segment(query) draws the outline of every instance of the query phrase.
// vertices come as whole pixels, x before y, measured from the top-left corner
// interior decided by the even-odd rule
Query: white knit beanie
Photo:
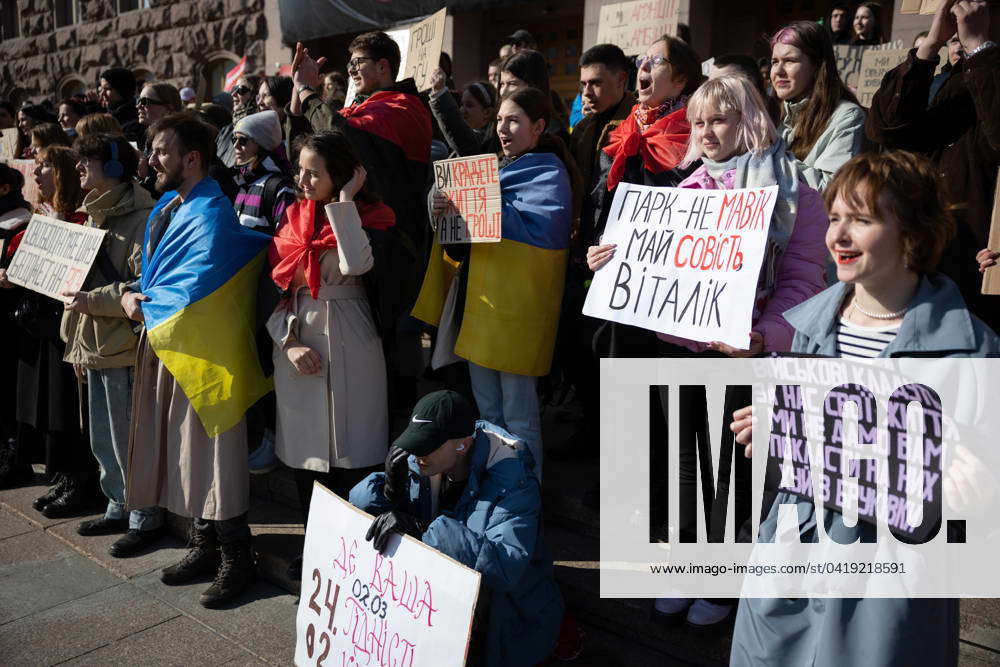
[[[279,118],[276,112],[271,109],[246,116],[237,121],[233,133],[243,134],[254,140],[266,151],[271,152],[278,148],[282,140],[282,131]]]

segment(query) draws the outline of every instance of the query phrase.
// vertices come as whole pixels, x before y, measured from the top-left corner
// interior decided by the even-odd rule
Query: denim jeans
[[[525,441],[534,459],[534,471],[540,482],[542,478],[542,444],[540,416],[536,377],[496,371],[468,362],[473,393],[480,413],[480,418],[503,428],[519,438]]]
[[[125,482],[128,453],[131,412],[131,399],[134,369],[127,367],[87,371],[89,402],[90,439],[92,451],[100,466],[100,486],[108,501],[105,517],[114,520],[128,518],[130,529],[145,531],[156,529],[163,524],[163,514],[160,508],[155,507],[125,512]]]

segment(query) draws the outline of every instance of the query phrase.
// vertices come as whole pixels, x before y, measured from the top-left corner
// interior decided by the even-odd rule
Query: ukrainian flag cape
[[[150,216],[143,244],[141,290],[150,300],[142,303],[148,339],[152,349],[182,389],[211,438],[238,424],[248,407],[271,389],[271,381],[263,375],[258,359],[254,333],[257,282],[270,236],[240,226],[232,205],[214,179],[206,178],[197,184],[183,203],[173,209],[173,217],[154,250],[150,255],[150,230],[162,211],[177,198],[177,192],[168,192],[160,199]]]
[[[461,327],[455,346],[455,354],[490,369],[523,375],[540,376],[549,372],[553,355],[564,285],[572,220],[572,192],[568,174],[561,160],[552,153],[527,153],[500,170],[502,210],[502,242],[473,244],[469,256],[468,280]],[[439,325],[444,303],[455,269],[435,240],[421,291],[412,313],[414,317],[434,326]]]

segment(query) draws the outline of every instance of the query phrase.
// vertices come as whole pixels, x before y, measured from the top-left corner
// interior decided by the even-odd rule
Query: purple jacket
[[[782,317],[784,312],[822,291],[826,286],[825,268],[828,255],[825,241],[828,219],[821,196],[812,188],[800,180],[799,191],[798,212],[793,232],[783,255],[779,258],[778,275],[774,291],[766,302],[755,306],[752,331],[762,334],[765,353],[790,351],[795,329]],[[703,164],[677,187],[708,189],[718,189],[718,184],[708,173]],[[662,340],[685,347],[697,353],[708,349],[708,344],[664,334],[656,334]],[[732,189],[735,170],[724,173],[723,179],[724,189]]]

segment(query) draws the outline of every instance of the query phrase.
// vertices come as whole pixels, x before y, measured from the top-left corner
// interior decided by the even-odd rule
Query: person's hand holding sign
[[[432,211],[433,216],[440,217],[446,213],[450,205],[450,201],[447,195],[440,190],[435,191],[433,196]]]
[[[64,291],[61,295],[72,299],[64,304],[64,310],[77,312],[83,314],[90,314],[88,303],[88,292],[84,291],[79,291],[75,292],[69,291]]]
[[[433,71],[430,79],[431,89],[432,91],[437,92],[444,90],[447,78],[443,69],[439,67]]]
[[[0,269],[0,288],[8,289],[12,289],[16,286],[7,280],[7,273],[6,269]]]
[[[594,272],[600,269],[612,259],[616,248],[616,244],[606,244],[602,245],[589,246],[587,253],[587,264],[589,269]]]
[[[384,555],[390,536],[395,533],[404,534],[420,539],[424,531],[424,527],[416,517],[401,511],[393,510],[380,515],[374,520],[366,534],[365,539],[372,542],[373,547],[380,553]]]
[[[976,257],[979,272],[982,273],[987,269],[997,264],[997,259],[1000,258],[1000,252],[994,251],[987,248],[984,248],[977,253]]]
[[[736,434],[735,439],[736,443],[745,447],[744,453],[745,457],[752,458],[752,432],[756,419],[753,414],[753,406],[751,405],[735,411],[733,414],[733,421],[730,425],[730,430]]]
[[[144,317],[140,303],[150,300],[148,296],[138,292],[126,291],[121,298],[120,302],[124,313],[128,319],[139,322],[144,322]]]
[[[708,344],[709,349],[715,350],[734,358],[743,358],[756,356],[762,352],[763,348],[763,338],[761,334],[753,330],[750,334],[750,344],[749,349],[745,350],[739,349],[722,342],[715,341]]]

